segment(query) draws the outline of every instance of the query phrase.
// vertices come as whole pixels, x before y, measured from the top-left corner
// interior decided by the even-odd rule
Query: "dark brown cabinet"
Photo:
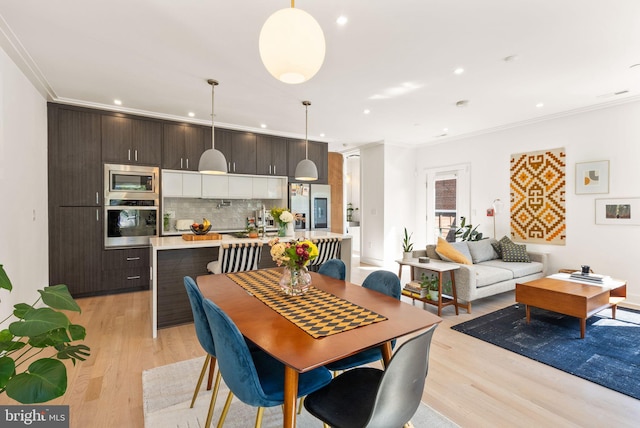
[[[328,184],[328,147],[327,143],[316,142],[308,141],[308,158],[314,162],[318,171],[318,180],[312,183],[324,184]],[[288,145],[288,175],[291,181],[295,181],[295,170],[298,163],[305,158],[306,150],[304,140],[296,140],[290,139],[287,141]]]
[[[49,200],[50,206],[101,206],[103,202],[101,147],[100,136],[100,115],[89,111],[71,109],[51,103],[48,110],[49,134],[48,154],[49,180]]]
[[[103,210],[99,207],[54,207],[50,209],[49,270],[49,281],[51,285],[66,284],[72,296],[78,297],[96,294],[103,291],[101,279],[101,254],[103,230]]]
[[[257,135],[256,150],[257,155],[256,174],[262,175],[287,176],[287,142],[285,138],[266,135]]]
[[[183,124],[170,124],[164,123],[163,128],[162,155],[162,167],[166,169],[197,171],[200,158],[205,149],[210,147],[210,145],[205,145],[205,128],[199,126]]]
[[[111,249],[103,251],[102,264],[102,283],[111,291],[127,290],[128,291],[149,289],[150,281],[150,248],[132,248],[130,249]]]
[[[101,125],[102,147],[102,158],[104,162],[159,166],[162,158],[162,124],[155,121],[131,118],[120,116],[103,115]]]
[[[246,174],[256,174],[256,134],[248,132],[237,131],[215,128],[215,148],[223,153],[227,161],[229,173]]]

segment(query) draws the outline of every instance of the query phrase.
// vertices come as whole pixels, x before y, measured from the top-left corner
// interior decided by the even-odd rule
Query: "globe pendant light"
[[[308,159],[308,107],[312,103],[309,101],[303,101],[302,103],[305,107],[305,159],[302,160],[297,164],[295,172],[295,179],[302,181],[314,181],[318,179],[318,173],[317,168],[313,161]]]
[[[304,82],[312,78],[318,71],[323,64],[325,53],[325,41],[322,29],[316,20],[307,12],[294,8],[294,0],[291,0],[291,8],[282,9],[272,14],[262,27],[259,38],[259,50],[262,61],[269,73],[277,79],[285,83],[296,84]]]
[[[205,151],[201,156],[199,163],[199,172],[203,174],[227,174],[227,164],[226,159],[222,152],[215,149],[215,140],[214,117],[214,97],[215,87],[220,83],[212,78],[206,81],[212,86],[212,148]]]

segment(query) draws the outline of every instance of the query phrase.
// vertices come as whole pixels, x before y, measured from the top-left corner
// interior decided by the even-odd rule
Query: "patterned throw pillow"
[[[503,261],[508,262],[523,262],[530,263],[531,261],[527,253],[526,245],[521,245],[513,243],[509,244],[501,243],[502,257]]]
[[[499,241],[491,243],[492,247],[493,247],[497,254],[499,259],[503,258],[502,254],[502,250],[501,246],[503,243],[508,244],[513,244],[513,243],[505,234]]]

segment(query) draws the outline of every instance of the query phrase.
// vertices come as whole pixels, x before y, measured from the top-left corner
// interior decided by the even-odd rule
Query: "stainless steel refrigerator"
[[[331,190],[330,185],[295,183],[289,183],[289,206],[292,212],[300,214],[300,219],[295,222],[295,230],[330,230],[331,226],[331,220],[330,216],[331,208]]]

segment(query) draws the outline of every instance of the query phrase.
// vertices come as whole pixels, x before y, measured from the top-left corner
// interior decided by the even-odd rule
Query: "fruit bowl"
[[[211,229],[211,225],[209,225],[206,227],[202,226],[204,225],[198,225],[203,227],[202,228],[198,227],[197,228],[192,225],[191,224],[190,228],[193,233],[197,235],[203,235],[207,234],[210,230]]]

